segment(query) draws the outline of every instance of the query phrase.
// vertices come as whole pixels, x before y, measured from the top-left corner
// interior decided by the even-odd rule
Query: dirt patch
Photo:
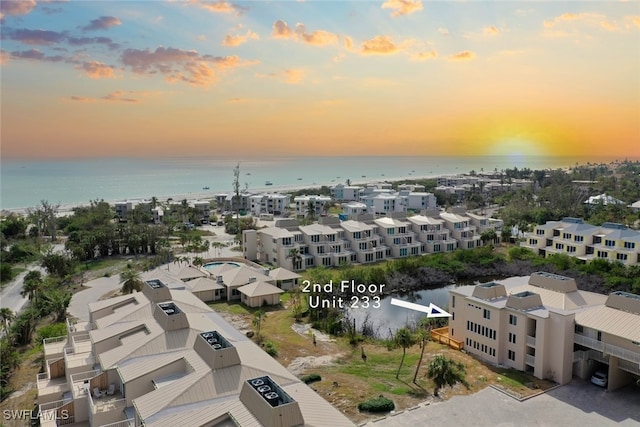
[[[331,338],[329,335],[317,330],[312,328],[310,324],[297,323],[293,323],[291,327],[294,331],[301,335],[311,337],[315,336],[316,341],[327,342],[335,342],[335,339]]]
[[[315,356],[297,357],[288,365],[287,369],[295,375],[299,376],[313,369],[322,367],[326,367],[333,364],[335,360],[343,356],[343,354],[334,354],[336,355]]]
[[[16,391],[6,399],[0,403],[0,413],[6,410],[13,411],[34,410],[37,399],[36,376],[40,372],[41,364],[41,353],[35,353],[25,357],[21,364],[14,372],[11,377],[10,382],[11,387]],[[21,427],[29,424],[26,419],[7,420],[3,418],[1,425],[9,427]]]

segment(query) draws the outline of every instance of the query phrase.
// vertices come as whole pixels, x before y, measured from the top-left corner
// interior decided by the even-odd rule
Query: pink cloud
[[[338,35],[324,30],[318,30],[311,32],[307,32],[303,23],[297,23],[294,29],[291,29],[285,21],[281,20],[276,20],[273,25],[272,36],[279,39],[289,39],[302,42],[310,45],[321,46],[332,44],[336,44],[339,40]]]
[[[281,72],[276,73],[260,74],[256,74],[256,77],[263,78],[271,78],[279,80],[285,83],[292,84],[300,84],[303,80],[306,75],[306,71],[301,69],[288,69]]]
[[[91,61],[89,62],[85,62],[77,67],[75,68],[82,70],[89,78],[96,79],[111,78],[115,78],[114,67],[97,61]]]
[[[31,12],[35,8],[37,4],[35,0],[2,0],[0,3],[0,19],[4,19],[5,16],[10,16],[25,15]]]
[[[134,49],[126,49],[121,56],[121,62],[135,73],[153,75],[158,73],[164,76],[166,80],[173,82],[182,81],[195,85],[210,85],[218,80],[218,70],[232,69],[237,67],[256,64],[256,61],[244,61],[235,55],[231,56],[217,57],[210,55],[200,55],[196,50],[186,50],[175,48],[158,47],[155,51]]]
[[[93,20],[87,25],[81,28],[85,31],[105,30],[111,27],[121,25],[121,21],[117,18],[112,16],[102,16]]]
[[[215,1],[191,0],[190,3],[211,12],[218,13],[233,13],[242,14],[246,9],[246,8],[233,4],[223,0]]]
[[[366,54],[394,54],[400,51],[400,49],[393,41],[391,37],[385,36],[377,36],[372,39],[365,41],[362,45],[361,53]]]

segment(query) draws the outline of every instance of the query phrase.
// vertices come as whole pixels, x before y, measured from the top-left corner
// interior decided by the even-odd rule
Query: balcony
[[[135,427],[135,419],[133,418],[128,418],[128,419],[111,423],[109,424],[104,424],[99,427]]]
[[[535,356],[527,354],[525,356],[525,362],[526,364],[531,366],[535,366]]]
[[[533,336],[527,335],[526,340],[526,345],[530,346],[531,347],[535,347],[536,343],[536,338]]]
[[[604,351],[604,343],[593,338],[588,337],[584,335],[578,334],[574,334],[574,343],[596,350],[600,351]]]
[[[90,380],[101,374],[103,372],[98,369],[96,370],[86,371],[84,372],[73,374],[70,377],[72,388],[73,397],[77,398],[85,396],[89,394],[90,384]]]
[[[75,422],[74,415],[73,400],[69,398],[67,399],[60,400],[39,405],[39,419],[41,427],[56,427],[56,426],[72,424]]]
[[[635,365],[640,365],[640,353],[636,351],[633,351],[609,344],[604,344],[604,353],[615,356],[619,358],[637,364]]]
[[[69,370],[85,366],[89,367],[95,365],[95,359],[94,355],[90,351],[78,352],[70,347],[64,348],[65,365],[67,370]]]
[[[43,340],[44,353],[45,359],[48,359],[56,357],[61,357],[63,354],[63,350],[68,344],[67,336],[59,336],[61,337],[47,338]]]

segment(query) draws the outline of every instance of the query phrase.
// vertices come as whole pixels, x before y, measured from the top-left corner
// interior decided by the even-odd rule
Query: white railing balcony
[[[604,351],[604,343],[593,338],[588,337],[584,335],[574,333],[574,342],[580,345],[596,350],[600,351]]]
[[[70,398],[66,398],[68,399],[64,399],[43,404],[39,404],[39,411],[41,412],[54,410],[61,407],[66,404],[73,400]]]
[[[527,354],[525,356],[525,363],[531,366],[535,366],[535,356],[534,356]]]
[[[615,356],[621,359],[623,359],[636,364],[640,364],[640,352],[630,350],[613,345],[609,344],[604,344],[604,348],[603,352],[607,354]]]
[[[536,342],[536,338],[533,336],[527,335],[526,339],[526,343],[528,346],[535,347]]]

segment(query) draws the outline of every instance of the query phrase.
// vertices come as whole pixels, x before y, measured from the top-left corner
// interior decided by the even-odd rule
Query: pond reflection
[[[363,322],[367,320],[372,324],[372,328],[376,337],[381,338],[387,338],[394,333],[398,329],[408,325],[412,326],[418,324],[421,318],[425,316],[425,313],[420,312],[397,306],[391,304],[391,298],[394,298],[427,306],[432,303],[444,309],[447,307],[449,298],[449,290],[454,288],[456,284],[451,284],[443,287],[406,293],[397,293],[386,296],[380,300],[380,308],[367,308],[347,309],[347,313],[350,319],[355,319],[357,331],[361,330]]]

